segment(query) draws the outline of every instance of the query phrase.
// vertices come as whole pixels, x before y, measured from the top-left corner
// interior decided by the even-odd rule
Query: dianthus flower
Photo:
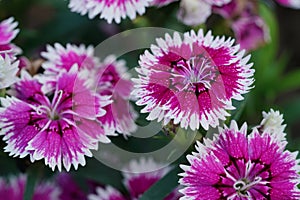
[[[190,165],[180,165],[184,172],[179,175],[183,177],[179,181],[181,185],[186,187],[180,191],[185,195],[180,200],[213,200],[226,199],[230,200],[245,199],[267,199],[282,200],[284,199],[295,200],[300,198],[300,192],[296,185],[299,184],[299,160],[296,160],[297,154],[284,149],[287,143],[280,140],[272,134],[265,131],[261,132],[255,128],[250,135],[247,135],[247,127],[246,122],[239,130],[235,121],[232,121],[230,127],[219,130],[219,135],[215,136],[213,140],[205,140],[204,144],[198,142],[196,146],[197,152],[187,156]]]
[[[85,165],[85,156],[93,156],[89,149],[97,149],[99,141],[106,143],[111,141],[107,137],[100,123],[95,119],[106,113],[101,107],[111,103],[104,97],[95,96],[90,90],[85,87],[84,81],[77,77],[77,68],[75,67],[67,73],[61,73],[58,78],[53,92],[45,94],[42,90],[42,84],[23,71],[22,76],[22,80],[15,85],[15,97],[10,97],[2,98],[1,101],[0,119],[1,135],[4,135],[3,139],[7,144],[5,150],[10,155],[24,157],[29,154],[31,161],[44,159],[46,165],[48,165],[54,170],[56,165],[60,171],[62,164],[68,171],[72,164],[76,170],[79,164]]]
[[[128,16],[131,20],[136,18],[137,12],[140,16],[145,13],[145,8],[148,7],[151,0],[114,0],[110,1],[106,0],[70,0],[69,7],[71,11],[79,13],[82,15],[88,14],[88,17],[91,19],[100,14],[100,19],[105,19],[108,23],[112,23],[113,20],[117,23],[121,23],[121,19],[124,19]]]
[[[159,38],[157,41],[158,46],[152,44],[151,49],[152,53],[146,51],[140,58],[139,63],[141,67],[136,69],[141,76],[133,81],[136,83],[133,95],[138,98],[137,105],[146,106],[140,111],[143,113],[149,113],[147,120],[162,120],[165,125],[171,121],[175,124],[179,124],[183,128],[189,127],[193,130],[198,129],[200,124],[206,130],[209,126],[216,127],[219,123],[219,119],[225,120],[225,116],[230,115],[225,111],[228,109],[234,109],[231,99],[243,100],[242,94],[247,93],[253,82],[253,75],[254,71],[248,63],[250,56],[244,57],[244,51],[239,51],[239,46],[233,46],[234,40],[216,37],[215,39],[209,31],[205,36],[200,29],[197,34],[193,31],[185,33],[183,40],[176,31],[173,38],[167,33],[165,39]]]

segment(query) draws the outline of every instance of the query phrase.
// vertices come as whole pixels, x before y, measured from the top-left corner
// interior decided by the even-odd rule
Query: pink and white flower
[[[234,109],[231,99],[242,100],[242,95],[248,92],[253,82],[253,77],[254,69],[251,69],[252,64],[248,64],[250,56],[244,57],[244,51],[239,51],[239,46],[233,46],[234,40],[230,38],[225,41],[225,37],[213,37],[209,31],[205,36],[200,29],[197,34],[193,31],[185,33],[183,40],[176,31],[173,38],[167,33],[165,39],[159,38],[157,40],[158,46],[152,44],[151,49],[152,53],[146,51],[140,58],[139,63],[141,67],[136,69],[141,76],[133,81],[136,83],[133,93],[138,99],[137,105],[146,106],[140,111],[143,113],[149,113],[147,120],[163,120],[164,125],[168,124],[172,119],[172,123],[179,124],[183,128],[199,129],[200,124],[206,131],[210,126],[215,127],[219,124],[219,120],[225,120],[225,117],[230,115],[225,110]]]
[[[145,13],[145,9],[150,5],[151,0],[115,0],[111,1],[105,0],[70,0],[69,7],[71,11],[79,13],[82,15],[88,14],[88,17],[91,19],[98,15],[101,19],[105,19],[108,23],[112,23],[113,20],[117,23],[121,23],[121,19],[128,17],[132,20],[136,18],[137,14],[141,15]]]
[[[180,191],[185,195],[180,200],[198,200],[241,199],[291,199],[295,200],[300,198],[300,192],[296,185],[299,184],[299,160],[296,160],[297,152],[293,153],[285,149],[286,144],[278,140],[274,135],[267,132],[261,133],[255,128],[250,135],[247,135],[247,127],[246,123],[239,129],[236,122],[232,121],[230,127],[219,130],[219,135],[216,135],[212,141],[207,139],[202,145],[199,141],[196,146],[197,152],[187,156],[189,165],[180,165],[184,172],[179,175],[183,177],[179,181],[185,188]]]
[[[234,31],[237,42],[241,47],[243,49],[250,50],[254,50],[263,45],[269,41],[270,41],[270,35],[269,30],[263,19],[259,16],[255,15],[251,15],[247,16],[242,16],[232,23],[232,30]]]
[[[4,150],[14,157],[19,156],[22,158],[29,155],[32,162],[36,160],[44,159],[46,165],[48,165],[54,170],[56,165],[60,171],[62,164],[68,172],[72,164],[76,170],[79,164],[85,165],[85,156],[93,156],[89,149],[98,149],[98,141],[106,143],[110,142],[105,133],[100,123],[95,119],[106,112],[101,108],[111,102],[106,99],[96,96],[88,89],[85,86],[84,80],[77,78],[77,68],[73,67],[68,73],[61,73],[58,78],[54,89],[52,93],[44,93],[42,90],[42,84],[25,73],[22,73],[22,80],[15,85],[16,97],[8,97],[0,99],[3,107],[0,111],[0,124],[1,130],[0,134],[4,135],[3,139],[7,144]]]
[[[178,19],[184,23],[184,24],[192,26],[197,25],[204,23],[207,19],[212,13],[212,7],[215,6],[220,6],[228,3],[232,0],[182,0],[180,4],[180,9],[178,13]]]
[[[18,65],[19,67],[19,61],[14,61],[6,54],[5,53],[3,58],[0,54],[0,89],[6,88],[18,81],[18,79],[17,74],[19,70]]]
[[[276,0],[278,3],[284,6],[296,9],[300,9],[300,1],[298,0]]]
[[[16,36],[19,32],[19,30],[18,28],[17,30],[18,22],[14,22],[14,18],[12,17],[9,18],[0,22],[0,55],[2,56],[5,54],[7,54],[12,58],[16,55],[20,53],[21,53],[21,49],[12,43],[11,44],[12,41]]]
[[[10,177],[9,182],[7,182],[2,178],[0,178],[0,194],[2,199],[11,200],[23,200],[24,198],[25,189],[27,182],[27,177],[24,175],[20,175],[17,177]],[[50,183],[42,182],[35,187],[34,192],[32,198],[32,200],[42,200],[40,199],[47,200],[58,200],[59,198],[60,190],[52,184]]]

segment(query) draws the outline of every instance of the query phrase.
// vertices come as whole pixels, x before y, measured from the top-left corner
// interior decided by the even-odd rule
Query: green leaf
[[[153,199],[157,200],[161,200],[173,191],[178,185],[179,176],[178,175],[181,171],[179,167],[175,167],[165,176],[156,183],[139,198],[139,200],[153,200]]]
[[[248,98],[248,96],[247,94],[244,98],[244,100],[240,101],[235,100],[233,101],[233,105],[236,109],[232,112],[231,117],[232,115],[231,119],[234,120],[238,121],[240,118],[246,106]]]
[[[32,200],[32,199],[34,192],[35,187],[38,177],[38,175],[41,173],[36,173],[40,171],[39,169],[35,169],[35,167],[32,168],[29,169],[31,170],[28,170],[26,174],[27,174],[27,179],[26,186],[24,194],[24,200]]]

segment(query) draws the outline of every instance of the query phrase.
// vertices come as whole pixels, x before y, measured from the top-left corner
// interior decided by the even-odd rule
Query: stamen
[[[54,115],[54,114],[61,100],[63,95],[63,91],[61,90],[59,90],[58,93],[58,97],[59,98],[55,99],[55,103],[52,108],[52,112],[54,113],[51,113],[53,117]]]
[[[56,114],[56,110],[61,100],[63,95],[63,91],[61,90],[59,90],[58,93],[58,97],[55,99],[57,99],[51,109],[50,107],[43,105],[39,105],[41,106],[36,107],[36,113],[39,115],[46,114],[52,119],[53,119],[57,118]]]
[[[248,183],[248,184],[241,180],[235,182],[233,186],[235,190],[240,191],[246,191],[252,187],[253,186],[260,183],[262,179],[261,177],[255,177],[254,181]]]
[[[244,181],[236,181],[233,186],[235,190],[240,190],[247,185],[246,184]]]
[[[44,105],[39,105],[41,106],[36,107],[36,112],[39,116],[40,115],[47,113],[45,114],[50,113],[51,113],[51,112],[50,108]]]
[[[248,177],[253,165],[250,160],[246,163],[245,177]]]
[[[261,177],[255,177],[254,181],[249,183],[250,184],[245,185],[241,190],[243,191],[247,190],[253,186],[259,183],[262,179]]]

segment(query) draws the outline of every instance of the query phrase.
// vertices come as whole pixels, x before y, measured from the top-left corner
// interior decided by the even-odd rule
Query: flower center
[[[202,55],[198,55],[200,56],[195,56],[186,61],[187,60],[180,60],[177,64],[177,68],[178,68],[180,72],[185,78],[184,84],[187,86],[192,84],[192,87],[197,86],[197,84],[202,84],[208,89],[210,89],[211,85],[211,84],[216,78],[216,77],[218,70],[216,70],[216,66],[212,63],[211,59],[206,57]]]
[[[55,102],[51,107],[51,109],[49,106],[41,105],[36,108],[36,111],[38,115],[47,114],[48,117],[53,120],[57,120],[61,118],[60,117],[57,111],[57,108],[62,98],[63,92],[64,91],[60,90],[58,92],[58,97],[53,99]]]
[[[256,178],[252,181],[251,181],[246,178],[244,178],[235,182],[233,186],[236,191],[240,194],[245,195],[248,190],[254,186],[260,183],[262,179],[261,177],[254,177]]]

